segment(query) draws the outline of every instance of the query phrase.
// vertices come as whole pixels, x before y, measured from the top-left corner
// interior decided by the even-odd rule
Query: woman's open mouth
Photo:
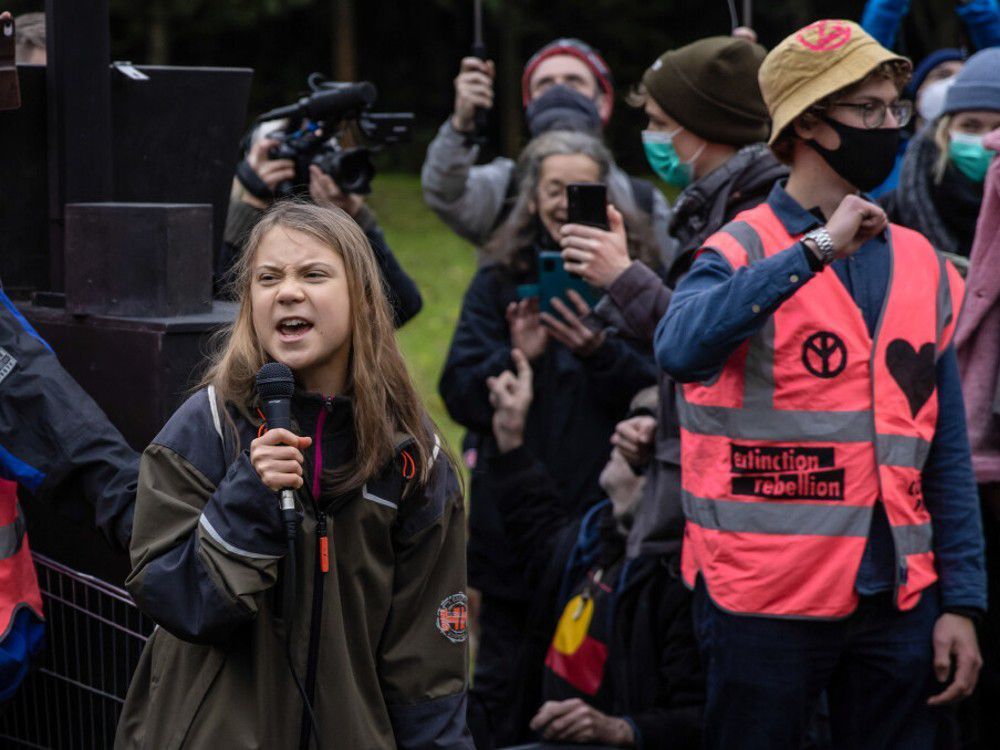
[[[295,341],[300,339],[313,328],[312,323],[302,318],[293,317],[280,320],[276,328],[281,340],[286,342]]]

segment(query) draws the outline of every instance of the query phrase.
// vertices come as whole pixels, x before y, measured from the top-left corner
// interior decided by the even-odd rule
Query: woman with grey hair
[[[561,509],[568,517],[579,516],[603,496],[597,480],[608,456],[615,424],[626,414],[632,395],[657,380],[649,343],[626,340],[595,321],[582,297],[570,292],[567,300],[553,299],[551,313],[539,311],[538,299],[527,296],[539,277],[539,253],[561,250],[558,240],[567,221],[567,184],[605,181],[611,157],[599,140],[585,134],[555,131],[537,137],[527,146],[519,162],[520,191],[510,215],[483,248],[487,263],[477,273],[468,289],[438,389],[452,418],[469,429],[472,461],[468,566],[470,586],[481,592],[480,640],[468,722],[480,748],[491,738],[499,748],[513,736],[503,723],[509,715],[512,695],[522,678],[512,673],[532,604],[521,566],[506,537],[496,498],[490,495],[494,478],[511,470],[512,463],[529,457],[543,465],[558,487]],[[493,411],[486,380],[513,368],[513,349],[521,350],[534,370],[534,397],[524,425],[524,445],[500,456],[492,430]],[[628,229],[626,241],[641,258],[656,258],[649,227],[609,207],[609,217],[619,217]]]
[[[570,131],[551,131],[532,140],[517,160],[516,173],[519,189],[508,217],[495,231],[483,247],[483,255],[486,262],[499,262],[511,264],[527,261],[529,265],[534,264],[534,255],[529,251],[538,239],[539,222],[548,234],[544,239],[550,249],[559,249],[560,230],[566,221],[565,191],[557,191],[558,199],[546,204],[546,210],[540,210],[543,202],[538,199],[537,192],[542,179],[542,166],[550,157],[564,156],[585,158],[590,164],[596,166],[596,179],[579,181],[607,183],[608,199],[612,206],[630,205],[631,201],[619,194],[621,187],[607,180],[613,161],[612,155],[602,141],[585,133]],[[648,217],[626,209],[623,217],[627,232],[630,256],[645,261],[651,268],[658,268],[659,256]],[[524,257],[514,258],[519,253]],[[588,173],[594,168],[589,165]]]

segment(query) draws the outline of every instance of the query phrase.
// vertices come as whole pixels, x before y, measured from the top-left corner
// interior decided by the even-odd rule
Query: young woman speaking
[[[143,455],[131,551],[134,568],[126,584],[139,606],[159,624],[146,647],[126,700],[115,746],[121,748],[472,748],[464,723],[467,662],[464,511],[459,482],[412,385],[394,339],[391,315],[373,254],[359,227],[340,210],[287,202],[272,207],[253,230],[237,271],[239,313],[200,389],[177,411]],[[291,430],[267,429],[254,385],[257,371],[270,360],[287,365],[295,376]],[[294,487],[299,520],[292,581],[277,494]]]

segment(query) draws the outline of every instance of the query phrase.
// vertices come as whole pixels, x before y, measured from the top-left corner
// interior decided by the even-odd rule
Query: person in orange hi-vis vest
[[[898,99],[912,65],[885,49],[853,22],[823,19],[791,34],[768,54],[758,78],[772,121],[771,148],[792,170],[763,204],[745,212],[707,240],[657,329],[655,345],[659,364],[681,384],[682,500],[687,521],[682,564],[684,581],[695,589],[697,630],[707,672],[706,738],[711,748],[799,748],[823,691],[828,699],[832,743],[837,748],[932,748],[946,708],[972,692],[981,662],[974,622],[986,608],[982,531],[952,336],[964,289],[960,277],[921,234],[888,223],[885,213],[864,194],[888,176],[911,107]]]

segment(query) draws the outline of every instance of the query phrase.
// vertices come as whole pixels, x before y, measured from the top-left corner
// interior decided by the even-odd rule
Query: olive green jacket
[[[263,485],[249,460],[248,447],[258,428],[234,407],[223,408],[210,390],[202,390],[184,404],[143,454],[131,547],[133,570],[125,584],[140,608],[157,622],[129,689],[118,730],[115,748],[209,748],[216,750],[235,748],[473,748],[464,722],[467,670],[464,508],[459,484],[447,460],[436,460],[427,484],[405,494],[403,440],[395,460],[361,489],[347,496],[313,499],[308,483],[297,494],[301,514],[296,543],[296,581],[290,640],[291,661],[312,702],[320,739],[312,732],[286,658],[287,613],[281,611],[287,584],[286,540],[275,493]],[[325,520],[329,549],[328,572],[322,570],[319,527]],[[312,466],[314,449],[307,450],[306,466]]]

